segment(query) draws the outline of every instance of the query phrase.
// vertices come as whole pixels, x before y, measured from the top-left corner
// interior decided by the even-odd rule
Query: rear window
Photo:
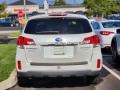
[[[72,19],[68,18],[48,18],[46,19],[38,19],[30,20],[27,24],[25,29],[25,33],[30,34],[76,34],[87,33],[92,31],[90,26],[87,20],[85,19],[77,19],[79,18],[74,19],[70,18]]]
[[[106,28],[113,28],[120,27],[120,22],[102,22],[103,27]]]

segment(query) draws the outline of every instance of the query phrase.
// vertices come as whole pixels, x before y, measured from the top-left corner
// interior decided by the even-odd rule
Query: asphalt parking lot
[[[19,30],[19,27],[0,27],[0,31],[14,31]]]
[[[0,27],[0,44],[2,44],[7,43],[5,44],[10,43],[16,43],[16,39],[12,38],[7,38],[7,37],[9,33],[17,32],[21,29],[18,27]]]
[[[103,67],[101,73],[101,79],[99,83],[97,84],[86,84],[86,83],[83,77],[75,77],[63,78],[59,77],[55,78],[46,78],[38,79],[34,79],[30,82],[28,82],[28,85],[24,87],[19,87],[17,84],[13,87],[7,90],[119,90],[120,88],[120,64],[118,63],[114,63],[112,59],[112,55],[111,55],[110,51],[104,50],[103,53]],[[16,39],[12,39],[14,40],[9,40],[8,43],[16,43]],[[7,30],[5,31],[8,31],[12,28],[6,28]],[[18,29],[13,29],[16,30]],[[1,31],[1,27],[0,29]]]

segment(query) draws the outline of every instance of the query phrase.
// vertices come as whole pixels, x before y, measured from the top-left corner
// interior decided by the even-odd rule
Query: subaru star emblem
[[[57,42],[61,42],[63,40],[60,38],[56,38],[55,41]]]

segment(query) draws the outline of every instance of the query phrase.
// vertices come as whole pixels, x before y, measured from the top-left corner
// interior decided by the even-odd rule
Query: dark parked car
[[[108,15],[106,18],[106,19],[113,20],[120,20],[120,14],[110,14],[112,15]]]
[[[84,14],[84,12],[80,11],[76,11],[75,14],[85,15]]]
[[[0,19],[0,26],[3,27],[10,27],[12,23],[12,20],[8,19]]]
[[[118,31],[117,32],[115,36],[113,37],[111,47],[113,58],[113,60],[118,62],[119,61],[120,63],[120,28],[116,30]]]
[[[20,26],[20,24],[18,20],[13,20],[11,24],[11,27],[16,27]]]

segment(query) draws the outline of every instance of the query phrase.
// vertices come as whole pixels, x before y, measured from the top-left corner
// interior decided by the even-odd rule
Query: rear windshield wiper
[[[36,32],[36,34],[59,34],[59,31],[42,31],[40,32]]]

